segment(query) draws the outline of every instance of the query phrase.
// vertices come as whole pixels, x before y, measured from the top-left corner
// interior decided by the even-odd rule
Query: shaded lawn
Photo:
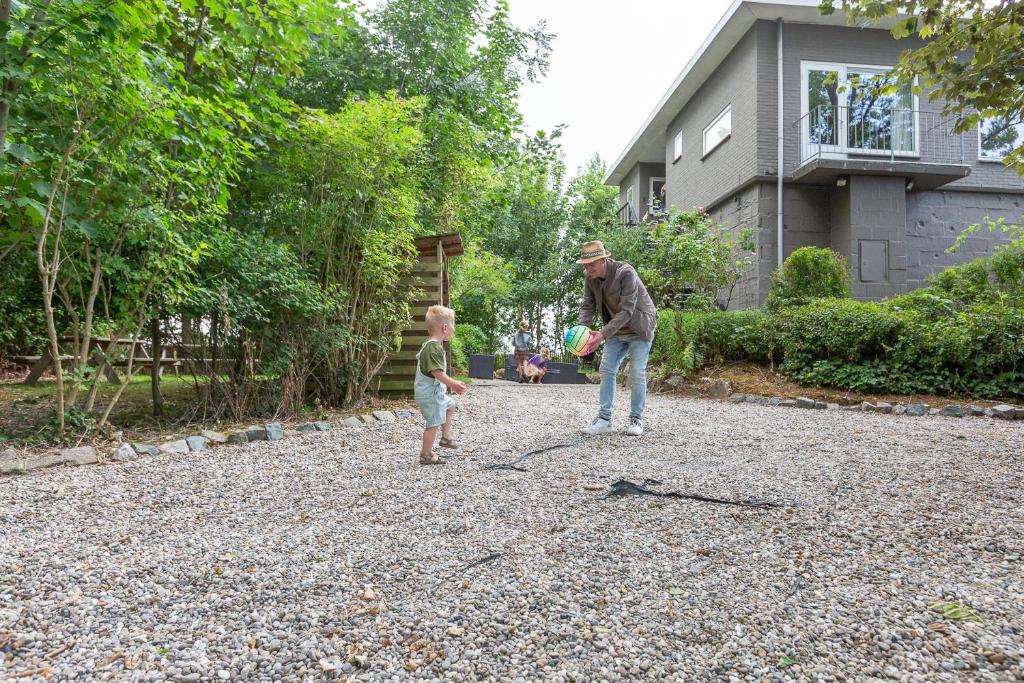
[[[159,419],[153,416],[150,378],[147,374],[135,377],[125,390],[110,416],[112,429],[103,434],[89,428],[75,415],[68,416],[69,442],[77,443],[84,434],[86,442],[101,443],[117,441],[115,432],[120,431],[126,440],[154,442],[175,438],[205,429],[227,432],[273,420],[271,415],[250,416],[244,424],[204,412],[203,402],[197,399],[196,379],[191,376],[166,375],[160,380],[164,414]],[[55,380],[43,380],[33,386],[21,384],[19,379],[0,382],[0,444],[15,446],[33,446],[54,442]],[[310,409],[292,419],[281,419],[285,426],[315,419],[337,420],[352,415],[380,409],[391,410],[411,405],[408,400],[367,397],[362,405],[347,409]],[[95,418],[99,416],[118,389],[118,385],[102,380],[98,393]]]

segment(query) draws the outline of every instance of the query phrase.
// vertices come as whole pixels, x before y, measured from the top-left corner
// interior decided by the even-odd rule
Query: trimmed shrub
[[[1001,304],[979,304],[948,316],[932,319],[927,312],[893,306],[891,302],[878,303],[837,300],[824,300],[776,314],[776,328],[784,359],[780,370],[800,383],[869,392],[912,394],[965,393],[981,397],[1024,396],[1024,310]]]
[[[659,312],[657,332],[652,350],[651,361],[662,368],[664,373],[691,373],[706,362],[722,360],[747,360],[766,363],[771,357],[774,346],[771,317],[763,312],[755,310],[699,312],[682,312],[665,310]]]
[[[1008,250],[996,256],[946,270],[930,280],[930,286],[883,302],[862,302],[840,298],[820,298],[802,306],[788,306],[765,311],[685,312],[661,311],[651,360],[660,366],[662,373],[692,373],[706,362],[720,360],[747,360],[757,362],[782,359],[781,372],[803,384],[874,393],[935,394],[961,393],[986,398],[1024,397],[1024,300],[1018,280],[1024,270],[1024,258]]]
[[[767,309],[776,309],[789,306],[805,305],[817,299],[828,298],[850,298],[850,275],[846,260],[831,249],[814,247],[803,247],[794,251],[772,275],[766,305]]]

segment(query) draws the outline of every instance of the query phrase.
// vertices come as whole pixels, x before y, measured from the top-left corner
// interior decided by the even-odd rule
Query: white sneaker
[[[631,417],[628,426],[624,429],[625,434],[633,436],[638,436],[642,435],[644,427],[641,418]]]
[[[613,431],[612,426],[610,421],[600,417],[597,417],[587,426],[582,429],[582,433],[589,435],[598,435],[612,433]]]

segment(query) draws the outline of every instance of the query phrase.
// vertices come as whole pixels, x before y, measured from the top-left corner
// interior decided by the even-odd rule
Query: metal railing
[[[631,225],[636,225],[638,221],[636,213],[631,204],[627,202],[620,206],[617,212],[618,219],[622,225],[630,226]]]
[[[800,154],[798,167],[815,158],[877,159],[938,164],[965,164],[965,151],[963,134],[953,133],[954,120],[935,113],[918,110],[865,106],[846,106],[818,105],[792,124],[800,138]]]

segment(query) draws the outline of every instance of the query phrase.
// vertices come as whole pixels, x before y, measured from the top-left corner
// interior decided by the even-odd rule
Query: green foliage
[[[475,338],[470,353],[495,353],[501,346],[502,335],[499,331],[499,308],[511,293],[514,274],[513,268],[501,258],[472,242],[465,250],[463,256],[457,259],[452,270],[452,304],[457,312],[457,335],[466,335],[460,331],[468,327],[483,336]]]
[[[962,621],[980,623],[985,623],[983,618],[978,613],[978,612],[969,606],[945,601],[937,601],[929,605],[929,608],[938,611],[944,618],[956,621]]]
[[[803,247],[794,251],[772,275],[768,294],[765,304],[768,309],[775,309],[783,307],[803,305],[822,298],[848,298],[850,294],[850,276],[846,259],[829,248]]]
[[[896,40],[915,36],[925,41],[921,46],[903,51],[893,70],[896,80],[882,88],[894,91],[897,82],[914,84],[915,92],[927,91],[928,100],[942,103],[944,112],[953,118],[956,132],[971,131],[985,118],[996,118],[1019,124],[1024,122],[1024,52],[1021,48],[1021,27],[1024,23],[1024,4],[1017,2],[990,3],[983,0],[820,0],[820,10],[827,15],[841,8],[853,23],[894,20],[891,32]],[[1005,157],[1005,163],[1024,175],[1024,139],[1017,138],[1012,153]]]
[[[657,331],[651,353],[651,362],[658,366],[663,374],[689,374],[700,368],[704,363],[728,360],[763,362],[771,360],[775,343],[771,317],[764,312],[755,310],[731,311],[687,312],[660,310]]]
[[[824,299],[807,306],[781,311],[776,328],[785,359],[781,370],[804,384],[839,387],[868,392],[944,394],[960,393],[993,398],[1024,395],[1024,309],[1000,303],[973,304],[942,317],[934,317],[934,302],[928,299],[923,311],[907,305],[921,301],[918,297],[879,303]]]
[[[421,230],[415,218],[422,199],[421,178],[412,171],[424,140],[419,128],[423,107],[422,99],[403,100],[391,95],[347,104],[335,115],[308,113],[243,179],[245,198],[228,218],[232,230],[215,240],[216,251],[199,265],[202,282],[188,302],[189,315],[213,320],[206,342],[237,361],[225,383],[213,377],[208,386],[213,404],[227,406],[238,417],[253,410],[294,412],[306,404],[343,405],[359,399],[396,344],[401,330],[409,321],[408,303],[414,292],[397,286],[413,261],[412,239]]]
[[[34,262],[24,250],[12,250],[8,257],[0,260],[0,282],[4,283],[0,291],[0,318],[3,322],[0,326],[0,366],[13,355],[29,355],[43,346],[45,325],[39,291],[38,278]]]
[[[929,394],[965,394],[988,398],[1024,397],[1024,305],[1019,294],[1020,255],[1007,251],[995,256],[945,270],[929,280],[929,286],[881,303],[822,297],[804,305],[754,311],[712,312],[661,311],[651,360],[665,373],[692,373],[707,361],[740,360],[759,362],[782,359],[780,370],[800,383],[873,393]]]
[[[634,265],[657,307],[683,308],[694,294],[707,307],[728,307],[734,289],[751,265],[755,246],[750,229],[728,230],[714,223],[707,214],[697,208],[690,211],[673,214],[667,221],[652,225],[608,227],[603,239],[615,258],[621,258]]]
[[[492,353],[492,342],[482,330],[474,325],[458,322],[456,326],[456,331],[451,341],[451,345],[453,358],[452,365],[460,370],[468,370],[469,354],[487,354]]]

